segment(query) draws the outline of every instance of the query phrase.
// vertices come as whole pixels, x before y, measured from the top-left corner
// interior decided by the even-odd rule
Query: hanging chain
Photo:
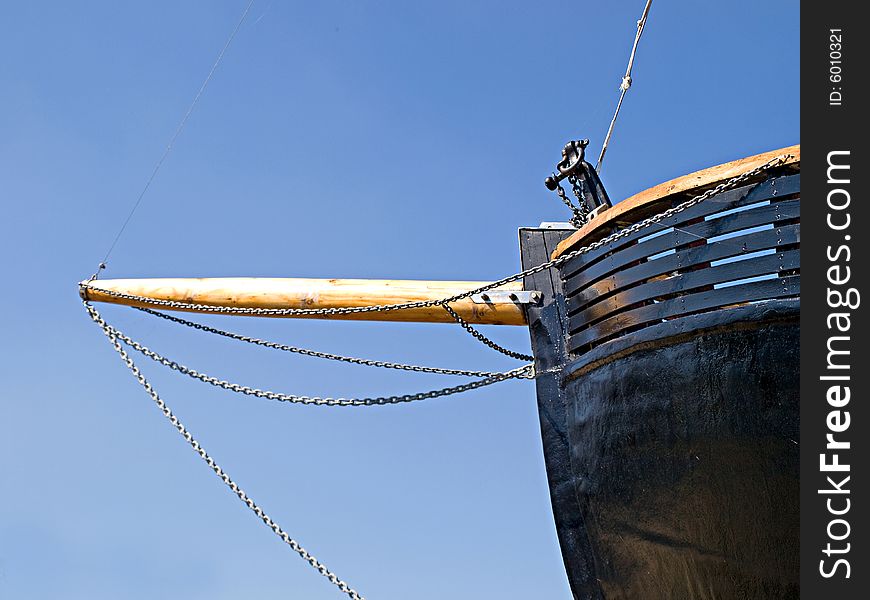
[[[260,346],[307,356],[366,366],[403,370],[413,372],[485,378],[499,376],[497,372],[454,369],[431,367],[365,359],[340,355],[291,346],[238,334],[211,327],[143,307],[134,307],[139,310],[157,317],[201,331]],[[523,360],[531,360],[530,357]]]
[[[573,193],[577,199],[579,204],[579,215],[575,213],[574,219],[571,221],[578,229],[589,220],[589,209],[584,199],[584,194],[576,174],[572,174],[568,178],[569,183],[571,184]]]
[[[508,371],[461,385],[411,394],[366,398],[336,398],[285,394],[241,385],[204,374],[165,357],[140,344],[107,323],[93,306],[85,302],[86,309],[92,318],[110,338],[119,340],[133,349],[161,365],[193,378],[217,387],[238,393],[277,401],[313,405],[340,406],[369,406],[395,404],[419,401],[461,393],[510,379],[522,378],[529,379],[534,378],[534,366],[530,364]]]
[[[533,361],[535,357],[507,349],[501,346],[473,327],[466,321],[455,311],[447,303],[442,306],[456,321],[459,325],[475,338],[488,347],[500,353],[515,359],[527,361]]]
[[[158,394],[119,342],[120,335],[102,320],[98,313],[85,303],[86,307],[94,320],[100,325],[118,354],[164,415],[194,450],[226,485],[253,513],[297,554],[353,600],[365,600],[364,597],[339,578],[322,563],[312,555],[285,531],[251,498],[238,485],[216,462],[206,451]]]
[[[512,282],[561,265],[578,256],[609,244],[662,221],[725,191],[734,188],[760,174],[783,164],[792,156],[787,154],[776,157],[757,167],[723,182],[701,194],[662,212],[642,220],[588,245],[562,255],[557,258],[474,289],[441,299],[417,301],[383,305],[333,308],[256,308],[217,306],[191,302],[157,299],[114,291],[97,287],[92,288],[101,294],[134,303],[179,310],[189,310],[206,313],[233,315],[273,316],[314,315],[324,316],[368,313],[441,306],[498,288]],[[84,282],[79,285],[82,295],[86,301],[91,282]]]
[[[568,198],[564,189],[561,184],[557,184],[555,191],[562,202],[571,210],[573,215],[570,221],[571,225],[578,229],[580,229],[585,223],[587,219],[588,209],[584,210],[585,206],[581,195],[577,197],[580,202],[580,207],[575,206],[573,202]]]

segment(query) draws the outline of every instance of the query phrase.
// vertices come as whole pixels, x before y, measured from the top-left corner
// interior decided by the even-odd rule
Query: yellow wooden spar
[[[81,283],[82,298],[91,301],[160,308],[151,304],[110,295],[106,291],[152,299],[192,303],[232,308],[301,309],[341,308],[383,305],[442,299],[485,286],[487,282],[467,281],[379,280],[347,279],[259,278],[237,277],[233,278],[175,278],[94,280]],[[518,294],[522,294],[522,282],[508,283],[495,290],[451,303],[451,308],[470,324],[525,325],[526,319]],[[382,321],[426,322],[456,322],[441,305],[419,308],[346,314],[318,315],[276,315],[303,318],[340,319]]]

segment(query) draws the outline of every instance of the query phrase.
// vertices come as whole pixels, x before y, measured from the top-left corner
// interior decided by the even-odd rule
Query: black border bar
[[[867,141],[864,136],[869,109],[864,71],[870,31],[859,15],[863,2],[803,2],[801,8],[801,141],[802,150],[801,343],[801,596],[829,600],[865,599],[870,592],[870,564],[867,560],[867,504],[868,470],[866,465],[870,449],[870,433],[867,429],[870,367],[866,349],[868,343],[866,283],[870,218],[867,209]]]

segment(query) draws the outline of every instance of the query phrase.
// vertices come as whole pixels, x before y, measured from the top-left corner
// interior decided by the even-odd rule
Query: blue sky
[[[516,227],[569,218],[566,209],[541,185],[568,139],[587,136],[596,155],[613,108],[642,2],[336,2],[298,3],[258,0],[110,261],[106,277],[189,276],[272,276],[494,280],[519,269]],[[339,598],[340,594],[286,548],[229,493],[156,410],[81,308],[75,283],[92,273],[246,3],[233,2],[30,2],[5,5],[0,20],[0,246],[5,265],[2,305],[3,357],[0,368],[0,598]],[[142,363],[153,384],[209,451],[292,536],[369,598],[570,598],[552,523],[532,383],[508,382],[469,394],[405,406],[359,409],[290,406],[224,393]],[[797,2],[654,2],[636,63],[633,81],[605,163],[603,180],[614,200],[691,170],[799,142],[798,7]],[[254,349],[174,327],[135,311],[105,307],[106,318],[156,350],[219,377],[285,392],[356,396],[422,390],[458,382],[456,378],[385,372]],[[507,370],[516,364],[480,346],[453,326],[203,318],[212,324],[284,342],[339,353],[444,366]],[[519,328],[488,331],[506,346],[528,348],[527,332]]]

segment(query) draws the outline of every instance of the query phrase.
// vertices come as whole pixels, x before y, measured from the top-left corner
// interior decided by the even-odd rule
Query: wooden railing
[[[654,226],[572,259],[560,268],[568,311],[568,351],[574,354],[581,354],[600,344],[665,321],[750,303],[798,297],[800,289],[800,175],[781,175],[719,194]],[[686,199],[678,193],[644,204],[644,212],[660,212]]]

